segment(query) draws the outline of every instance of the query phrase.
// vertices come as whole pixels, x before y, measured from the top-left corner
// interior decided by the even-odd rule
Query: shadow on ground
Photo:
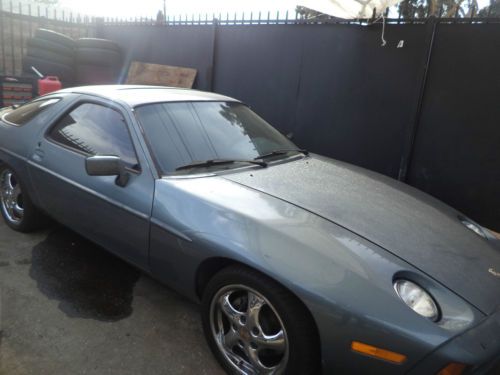
[[[56,227],[46,239],[33,248],[30,272],[30,277],[36,281],[38,289],[49,298],[60,301],[59,307],[68,317],[94,319],[102,321],[116,321],[130,316],[132,312],[133,289],[141,274],[137,269],[64,227]]]

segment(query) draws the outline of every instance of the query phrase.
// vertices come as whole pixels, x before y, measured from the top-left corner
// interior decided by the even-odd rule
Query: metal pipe
[[[424,98],[428,79],[428,75],[431,61],[432,54],[434,47],[436,31],[439,20],[433,17],[431,20],[432,26],[432,30],[428,47],[419,94],[416,111],[413,122],[410,126],[406,148],[401,159],[399,172],[398,176],[398,180],[402,181],[406,181],[409,168],[413,155],[416,137],[421,118]]]

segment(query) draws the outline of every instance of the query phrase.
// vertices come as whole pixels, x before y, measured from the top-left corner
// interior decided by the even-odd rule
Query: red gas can
[[[47,76],[43,78],[38,80],[38,95],[42,95],[55,91],[59,90],[63,87],[57,76]]]

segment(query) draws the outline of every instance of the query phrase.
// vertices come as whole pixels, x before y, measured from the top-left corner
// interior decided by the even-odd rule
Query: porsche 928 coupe
[[[416,189],[375,172],[303,151],[241,102],[225,96],[193,90],[142,86],[97,86],[66,89],[38,98],[17,108],[10,107],[0,110],[0,211],[8,227],[25,233],[40,227],[46,215],[77,232],[200,304],[202,321],[209,346],[225,370],[232,374],[439,374],[500,373],[500,248],[493,234],[454,209]]]

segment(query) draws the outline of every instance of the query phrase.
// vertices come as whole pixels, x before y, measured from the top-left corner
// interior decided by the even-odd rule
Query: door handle
[[[40,162],[43,160],[44,156],[45,155],[43,150],[39,147],[37,147],[34,152],[32,156],[32,159],[35,161]]]

